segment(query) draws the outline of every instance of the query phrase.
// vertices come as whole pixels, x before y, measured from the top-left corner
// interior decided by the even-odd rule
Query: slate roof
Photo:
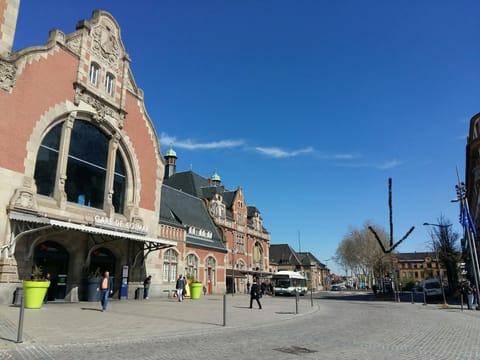
[[[275,263],[279,265],[287,265],[298,266],[302,265],[302,262],[295,251],[287,244],[270,244],[270,248],[269,253],[270,262]]]
[[[212,233],[211,239],[187,233],[186,241],[188,246],[195,246],[205,248],[214,249],[217,251],[228,252],[218,230],[210,216],[203,200],[199,198],[164,184],[162,188],[160,215],[160,222],[174,226],[187,228],[189,226],[208,231]]]
[[[232,211],[233,204],[237,191],[238,190],[232,191],[228,190],[223,186],[214,185],[212,182],[205,178],[190,170],[191,171],[178,172],[163,180],[163,184],[198,198],[209,200],[213,198],[215,194],[221,194],[223,203],[225,204],[225,218],[230,221],[235,221]],[[254,211],[261,213],[255,206],[247,206],[247,218],[253,216]],[[262,226],[262,231],[268,233],[265,227]]]
[[[308,252],[297,252],[298,257],[299,257],[302,262],[302,264],[306,266],[310,266],[313,262],[314,263],[319,267],[325,269],[327,268],[326,265],[319,261],[312,253]]]
[[[420,262],[424,261],[426,257],[435,258],[435,257],[434,253],[430,252],[414,252],[412,253],[395,253],[391,255],[395,257],[400,261]]]
[[[178,172],[174,174],[169,177],[164,179],[163,184],[167,185],[176,189],[183,191],[183,192],[199,198],[203,197],[203,188],[215,188],[207,179],[197,174],[192,171],[186,171],[184,172]]]

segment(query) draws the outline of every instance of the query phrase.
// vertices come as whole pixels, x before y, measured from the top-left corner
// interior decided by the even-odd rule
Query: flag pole
[[[460,207],[461,215],[461,222],[463,226],[464,230],[464,234],[466,233],[468,245],[470,249],[470,255],[472,259],[473,267],[474,278],[477,294],[479,290],[479,281],[478,279],[480,272],[477,253],[476,247],[475,228],[470,214],[469,209],[466,193],[466,189],[465,184],[461,182],[458,171],[458,166],[457,168],[457,175],[458,185],[456,186],[457,190],[458,200],[460,200],[461,208]]]

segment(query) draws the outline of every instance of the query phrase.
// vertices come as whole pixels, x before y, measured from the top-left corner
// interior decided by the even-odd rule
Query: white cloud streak
[[[284,150],[277,147],[255,147],[254,149],[258,152],[266,156],[272,157],[275,158],[284,158],[295,157],[304,154],[312,153],[315,150],[311,147],[309,147],[302,149],[297,150],[289,151]]]
[[[233,148],[238,147],[244,145],[244,140],[225,140],[209,142],[204,143],[196,142],[190,139],[183,140],[179,140],[175,137],[170,136],[164,133],[162,133],[159,138],[160,144],[164,144],[172,147],[190,150],[203,150],[218,149]]]

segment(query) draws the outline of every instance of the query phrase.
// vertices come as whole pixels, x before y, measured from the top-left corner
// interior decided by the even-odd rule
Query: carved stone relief
[[[66,45],[71,51],[78,55],[80,55],[81,42],[81,38],[82,39],[80,35],[73,37],[68,40]]]
[[[120,46],[116,31],[115,25],[109,20],[104,17],[101,22],[96,26],[92,29],[93,44],[92,49],[93,53],[97,55],[103,62],[116,69],[118,68],[118,61],[120,57]]]
[[[0,89],[7,90],[5,91],[10,91],[13,87],[15,85],[16,71],[16,66],[7,62],[3,61],[0,60]]]
[[[23,209],[32,211],[37,209],[36,199],[34,195],[32,190],[24,188],[16,189],[11,201],[10,204],[12,208]]]
[[[115,125],[120,129],[122,129],[124,124],[125,113],[116,111],[113,107],[109,105],[105,102],[89,93],[83,86],[77,86],[75,87],[74,104],[78,106],[81,100],[82,101],[92,106],[96,113],[93,117],[94,120],[100,123],[106,120],[106,115],[116,120],[117,124]]]

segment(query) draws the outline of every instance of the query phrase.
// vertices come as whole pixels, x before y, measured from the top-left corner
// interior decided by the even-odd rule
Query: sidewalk
[[[318,311],[316,302],[311,303],[310,296],[299,297],[298,311],[294,297],[265,297],[261,299],[263,309],[259,310],[255,301],[252,309],[249,309],[249,296],[242,294],[234,295],[219,295],[203,296],[198,300],[186,299],[181,303],[174,299],[126,300],[109,300],[107,312],[101,312],[100,302],[58,303],[47,303],[40,309],[25,309],[23,327],[22,343],[17,343],[20,307],[10,305],[0,305],[0,351],[41,344],[56,345],[99,343],[105,343],[107,338],[113,342],[163,337],[177,336],[207,331],[222,330],[229,328],[255,327],[298,318]],[[224,318],[224,298],[226,305]]]

